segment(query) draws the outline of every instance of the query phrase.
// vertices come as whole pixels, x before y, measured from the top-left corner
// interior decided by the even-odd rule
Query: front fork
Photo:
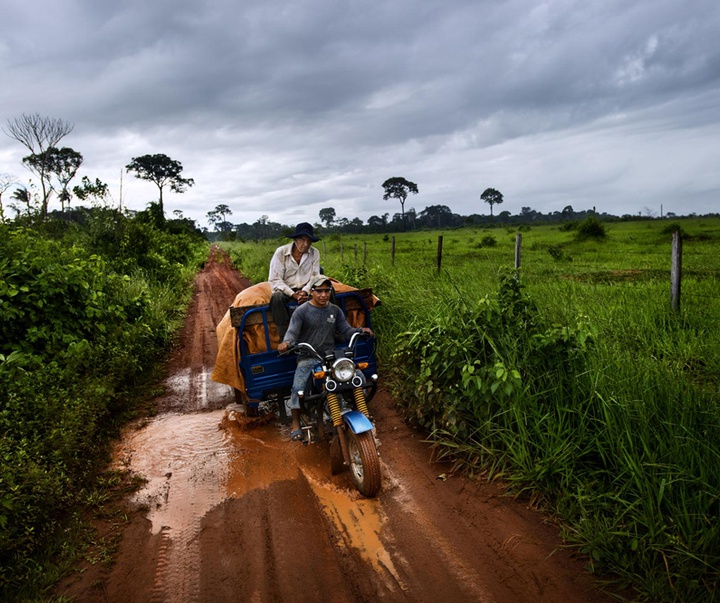
[[[327,396],[328,406],[333,424],[337,431],[343,457],[346,465],[350,465],[350,458],[347,446],[346,435],[341,413],[339,397],[336,392],[330,392]],[[360,387],[353,389],[353,397],[358,410],[370,419],[369,413],[365,399],[364,390]]]

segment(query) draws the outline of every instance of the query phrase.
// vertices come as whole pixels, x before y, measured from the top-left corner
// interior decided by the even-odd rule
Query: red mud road
[[[605,602],[610,600],[596,591],[581,562],[563,548],[552,526],[522,502],[503,495],[500,487],[453,476],[442,479],[450,467],[433,462],[420,433],[407,426],[397,415],[391,397],[380,391],[371,404],[377,423],[384,477],[382,491],[376,500],[361,499],[345,474],[331,477],[327,449],[290,442],[287,428],[274,422],[245,429],[234,418],[231,388],[209,381],[217,350],[215,328],[237,293],[249,283],[219,258],[208,262],[197,278],[196,291],[166,385],[166,395],[157,401],[158,415],[128,430],[117,448],[116,462],[149,480],[132,501],[146,509],[124,531],[115,563],[110,568],[90,568],[65,584],[61,592],[79,602],[367,602]]]

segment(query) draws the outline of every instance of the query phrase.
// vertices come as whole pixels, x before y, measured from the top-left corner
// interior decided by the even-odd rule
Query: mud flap
[[[342,451],[338,436],[336,434],[330,442],[330,445],[331,474],[336,475],[342,472],[348,468],[344,463]]]
[[[343,414],[343,419],[353,433],[358,434],[373,430],[374,427],[371,421],[362,413],[358,411],[350,411]]]

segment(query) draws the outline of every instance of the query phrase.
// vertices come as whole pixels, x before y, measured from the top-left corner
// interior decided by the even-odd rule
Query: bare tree
[[[641,214],[649,218],[654,218],[657,216],[657,212],[651,208],[646,206],[642,208],[642,210]]]
[[[18,118],[8,119],[6,126],[3,130],[7,135],[21,143],[35,156],[47,156],[46,151],[52,147],[56,147],[59,141],[73,130],[74,125],[61,119],[47,117],[35,114],[23,114]],[[41,217],[46,218],[49,198],[52,189],[49,183],[48,165],[43,161],[33,164],[25,164],[40,178],[42,190],[41,209]]]
[[[2,195],[12,186],[16,184],[17,180],[13,175],[5,173],[0,173],[0,223],[5,222],[4,210],[2,202]]]

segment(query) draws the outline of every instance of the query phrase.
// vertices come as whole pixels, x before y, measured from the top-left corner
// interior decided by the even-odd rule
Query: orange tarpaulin
[[[231,313],[229,308],[216,328],[218,343],[218,352],[211,380],[228,385],[242,392],[246,391],[243,377],[239,370],[240,354],[240,342],[238,338],[238,331],[232,324]],[[231,306],[235,308],[246,308],[268,304],[272,293],[269,282],[261,282],[238,293]],[[246,324],[242,335],[250,353],[266,351],[266,342],[264,326],[261,321],[254,324]],[[365,326],[365,313],[361,307],[352,308],[346,307],[347,321],[355,327]],[[276,349],[279,343],[279,337],[272,319],[269,315],[268,321],[271,349]],[[336,293],[359,290],[330,278]],[[379,305],[379,300],[368,290],[363,290],[365,301],[369,308]]]

